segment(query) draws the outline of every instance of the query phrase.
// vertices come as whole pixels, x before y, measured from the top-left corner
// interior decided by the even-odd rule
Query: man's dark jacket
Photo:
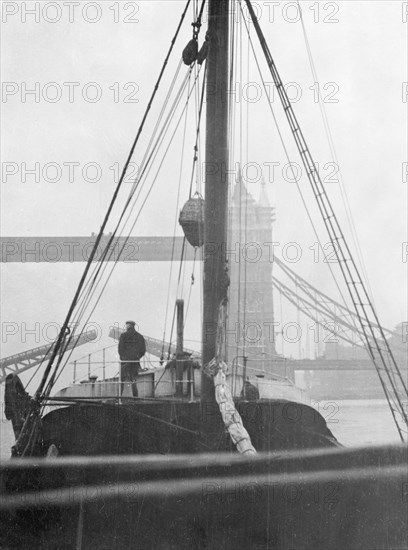
[[[139,359],[145,355],[146,349],[145,341],[142,335],[136,331],[133,327],[129,327],[125,332],[120,335],[119,344],[118,348],[120,359],[123,361],[135,361]]]

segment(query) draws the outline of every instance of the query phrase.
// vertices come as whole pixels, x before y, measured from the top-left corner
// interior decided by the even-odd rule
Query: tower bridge
[[[231,241],[226,248],[230,274],[230,310],[228,318],[230,339],[228,343],[229,355],[234,357],[243,353],[249,361],[263,369],[266,357],[271,357],[277,374],[293,377],[295,372],[303,372],[307,378],[314,377],[314,382],[326,373],[331,385],[341,385],[344,379],[343,372],[360,373],[369,384],[380,385],[375,370],[365,351],[363,338],[354,312],[325,295],[302,278],[271,253],[272,235],[272,224],[275,218],[274,208],[270,206],[263,186],[257,202],[248,191],[240,179],[234,188],[230,211],[232,231]],[[275,337],[271,338],[269,332],[262,335],[262,341],[253,345],[249,342],[238,342],[231,327],[255,321],[261,324],[266,320],[269,327],[273,326],[274,310],[272,286],[303,314],[330,332],[334,323],[333,333],[338,340],[352,345],[331,344],[326,346],[325,354],[315,359],[300,359],[284,358],[278,355],[275,348]],[[88,261],[96,240],[95,234],[90,236],[42,237],[0,237],[1,263],[75,263]],[[157,236],[121,237],[112,239],[110,234],[102,237],[95,259],[99,259],[104,249],[109,245],[106,261],[118,261],[126,263],[176,261],[180,259],[184,245],[184,259],[191,262],[194,258],[194,248],[183,237]],[[41,350],[30,350],[19,357],[6,358],[1,361],[3,379],[9,364],[17,374],[41,362]],[[403,342],[403,334],[384,329],[395,352],[397,361],[402,369],[407,369],[407,347]],[[257,245],[257,262],[245,261],[246,246],[249,242]],[[280,269],[279,274],[285,276],[296,290],[291,289],[280,281],[272,271],[276,266]],[[204,254],[215,253],[211,246],[199,249],[196,259],[201,261]],[[160,342],[152,338],[147,338],[154,350],[161,348]],[[31,351],[35,354],[29,359]]]

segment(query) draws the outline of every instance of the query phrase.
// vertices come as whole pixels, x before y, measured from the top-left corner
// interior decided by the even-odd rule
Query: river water
[[[326,420],[328,426],[339,441],[346,446],[374,445],[395,442],[399,442],[399,437],[386,401],[382,400],[344,400],[334,401],[328,401],[312,402],[313,406],[319,411]],[[0,462],[10,457],[10,449],[14,442],[14,436],[12,430],[11,423],[5,419],[3,402],[1,403],[0,442]]]

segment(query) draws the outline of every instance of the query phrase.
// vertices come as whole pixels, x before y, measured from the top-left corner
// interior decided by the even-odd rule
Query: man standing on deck
[[[135,330],[135,321],[126,321],[126,330],[120,335],[118,349],[121,362],[121,368],[122,394],[126,383],[132,382],[132,392],[134,397],[138,396],[136,381],[140,368],[140,358],[144,356],[146,351],[145,338]]]

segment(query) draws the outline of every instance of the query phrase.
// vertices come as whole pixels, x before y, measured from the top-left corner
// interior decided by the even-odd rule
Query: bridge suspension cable
[[[293,291],[275,277],[272,282],[273,286],[295,305],[294,297],[299,298],[303,306],[313,308],[317,308],[322,315],[323,322],[328,321],[340,324],[346,329],[355,334],[359,335],[361,342],[359,343],[347,338],[342,338],[345,340],[360,346],[365,347],[364,340],[364,335],[359,325],[356,313],[327,295],[312,285],[291,269],[280,259],[274,256],[274,264],[280,268],[283,272],[296,286],[296,297]],[[396,332],[383,327],[384,334],[394,337],[401,336]],[[311,308],[308,312],[300,308],[304,313],[317,322],[321,322],[313,314]],[[302,296],[302,292],[306,297]],[[340,333],[338,336],[342,337]]]

